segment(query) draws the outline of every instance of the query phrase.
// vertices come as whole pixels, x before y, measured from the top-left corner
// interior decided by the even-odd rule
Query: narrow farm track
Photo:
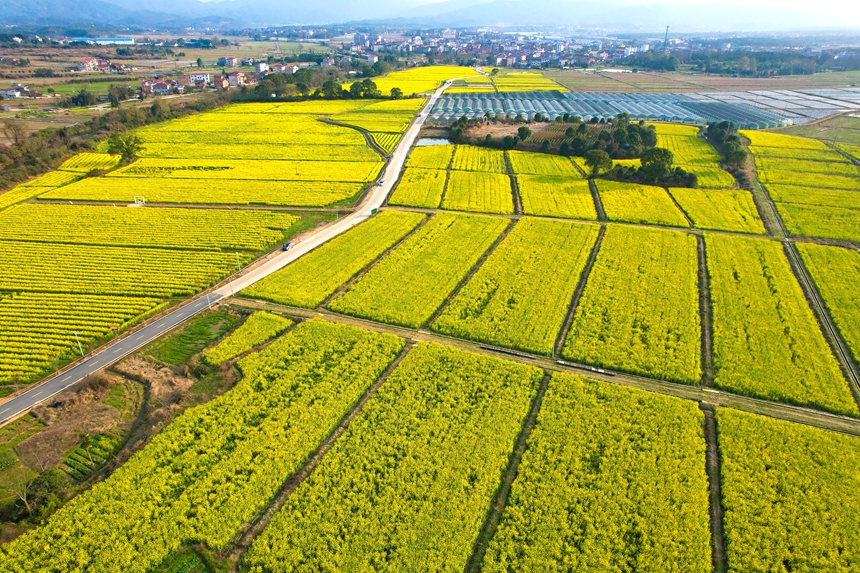
[[[714,409],[708,405],[703,403],[700,407],[704,414],[704,433],[707,447],[706,452],[706,468],[709,484],[709,506],[713,573],[726,573],[727,567],[722,503],[720,458],[718,440],[718,431],[714,414]]]
[[[604,222],[609,221],[607,216],[601,199],[598,191],[596,185],[592,179],[589,179],[588,183],[595,206],[598,218],[599,221]]]
[[[300,212],[310,212],[317,213],[322,212],[339,213],[344,215],[354,211],[354,207],[342,207],[338,208],[328,207],[316,207],[250,204],[246,205],[224,204],[165,203],[147,202],[144,208],[205,209],[222,211],[229,210],[240,210]],[[76,205],[106,206],[127,205],[127,203],[115,201],[76,200],[72,202],[67,200],[34,198],[21,203]]]
[[[404,164],[409,151],[430,111],[444,90],[452,84],[450,79],[434,92],[417,115],[390,156],[380,178],[384,180],[383,184],[372,188],[352,213],[319,229],[299,242],[291,250],[281,252],[222,286],[205,292],[143,327],[126,332],[123,337],[99,349],[51,377],[8,399],[0,405],[0,426],[20,417],[34,407],[84,379],[88,376],[105,368],[145,346],[217,302],[229,297],[282,268],[326,242],[343,233],[370,217],[383,203],[390,193]]]
[[[557,360],[553,358],[504,349],[495,350],[485,344],[443,335],[429,331],[390,325],[340,314],[323,309],[307,309],[236,297],[230,302],[234,305],[255,310],[264,309],[301,319],[305,318],[320,317],[334,322],[356,326],[370,330],[393,334],[409,340],[438,342],[476,353],[499,357],[539,367],[548,372],[567,372],[581,374],[594,379],[721,407],[726,407],[850,435],[860,436],[860,419],[815,410],[808,408],[779,403],[737,395],[717,389],[669,382],[603,369],[605,373],[596,372],[590,367]]]
[[[715,378],[715,371],[713,357],[713,319],[710,289],[710,278],[707,268],[706,246],[703,235],[697,235],[698,268],[699,276],[699,308],[702,333],[701,338],[702,346],[701,350],[702,384],[706,386],[712,386]]]

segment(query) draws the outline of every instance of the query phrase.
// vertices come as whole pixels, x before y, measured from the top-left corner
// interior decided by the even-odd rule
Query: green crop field
[[[745,573],[749,571],[826,571],[836,573],[848,573],[856,570],[860,553],[860,507],[855,493],[860,485],[860,442],[857,438],[726,409],[719,409],[717,415],[727,556],[730,573]]]
[[[394,205],[434,209],[439,207],[445,188],[447,177],[447,171],[439,169],[407,168],[404,172],[388,203]]]
[[[7,565],[26,562],[29,572],[86,570],[148,572],[188,539],[196,539],[215,549],[225,547],[242,526],[269,502],[286,478],[296,470],[396,356],[404,342],[396,337],[318,321],[306,322],[258,354],[248,356],[239,362],[244,378],[233,390],[180,416],[144,448],[105,480],[69,502],[46,524],[0,547],[0,561]]]
[[[255,571],[311,570],[413,572],[463,570],[505,467],[542,372],[536,368],[468,353],[437,344],[420,343],[404,359],[307,480],[288,499],[247,553],[246,562]]]
[[[452,210],[489,213],[506,214],[514,214],[514,206],[510,178],[506,175],[494,173],[459,171],[451,171],[441,208]]]
[[[717,386],[739,393],[776,401],[820,408],[834,412],[856,416],[858,411],[840,368],[792,271],[779,243],[759,239],[714,235],[707,235],[706,239],[711,298],[713,310],[713,339]]]
[[[573,180],[568,177],[540,175],[517,175],[517,183],[522,202],[523,210],[525,214],[582,219],[597,220],[597,214],[588,181],[582,180]]]
[[[855,251],[843,248],[805,243],[797,243],[796,247],[817,286],[836,325],[852,352],[855,359],[860,363],[860,291],[857,287],[860,282],[860,255]]]
[[[204,352],[202,356],[207,363],[217,366],[242,354],[258,346],[279,335],[294,324],[291,320],[264,311],[260,311],[252,315],[239,327],[228,336],[213,347]]]
[[[330,241],[286,267],[244,290],[243,295],[289,305],[312,308],[318,306],[339,287],[364,268],[416,227],[424,218],[422,214],[393,211],[383,211],[350,231]]]
[[[575,288],[599,230],[596,226],[523,218],[504,239],[479,270],[458,294],[432,326],[433,330],[446,334],[548,355],[552,353],[554,343],[564,320]]]
[[[508,219],[440,213],[382,260],[343,294],[328,304],[333,311],[410,327],[418,327],[430,318],[509,223]]]
[[[417,146],[412,149],[406,161],[406,166],[410,167],[430,169],[447,169],[452,159],[455,147],[454,145],[430,145],[428,146]]]
[[[675,231],[609,226],[575,314],[562,354],[566,359],[683,383],[698,383],[701,377],[701,332],[698,301],[698,266],[696,238],[692,235]]]
[[[481,569],[487,573],[507,573],[513,571],[569,571],[601,573],[608,571],[654,571],[682,573],[710,573],[711,567],[707,477],[705,473],[705,442],[702,428],[703,416],[693,403],[564,374],[553,375],[498,529],[490,544]]]
[[[665,189],[659,187],[602,180],[597,180],[596,184],[607,216],[610,220],[638,223],[683,227],[689,226],[683,215],[674,204]]]
[[[680,188],[671,188],[669,191],[693,223],[694,228],[758,234],[766,234],[766,230],[759,216],[752,194],[744,190],[715,190]]]
[[[460,171],[470,171],[502,174],[507,172],[505,157],[503,151],[474,146],[464,145],[457,145],[453,157],[452,169]]]

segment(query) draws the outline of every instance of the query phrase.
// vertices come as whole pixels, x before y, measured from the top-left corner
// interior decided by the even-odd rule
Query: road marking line
[[[121,351],[123,349],[121,348],[117,348],[114,352],[114,354]]]
[[[35,399],[35,397],[40,395],[44,392],[42,391],[41,391],[37,393],[32,395],[32,397],[34,397]]]
[[[143,338],[145,336],[142,334],[135,339],[135,340],[139,340]]]
[[[71,375],[67,376],[60,381],[63,382],[69,379],[70,377],[71,379]]]
[[[160,329],[164,327],[165,325],[165,323],[161,323],[160,325],[159,323],[158,329]]]
[[[184,312],[180,313],[176,316],[180,317],[184,316]]]
[[[10,409],[8,408],[7,408],[2,411],[0,411],[0,414],[4,413]]]
[[[98,361],[95,361],[90,364],[92,366],[93,366],[97,365]]]

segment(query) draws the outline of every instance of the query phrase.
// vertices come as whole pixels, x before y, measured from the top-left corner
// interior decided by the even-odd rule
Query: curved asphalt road
[[[160,336],[217,302],[234,294],[289,264],[318,246],[339,235],[371,216],[371,211],[380,207],[396,181],[410,149],[430,111],[438,98],[450,84],[450,79],[431,96],[394,151],[381,177],[384,181],[383,185],[375,187],[361,206],[349,215],[296,244],[291,250],[284,252],[220,288],[192,299],[149,325],[122,338],[83,360],[67,371],[48,379],[0,405],[0,427],[28,411],[33,407],[82,380],[87,376],[106,367],[155,340]]]

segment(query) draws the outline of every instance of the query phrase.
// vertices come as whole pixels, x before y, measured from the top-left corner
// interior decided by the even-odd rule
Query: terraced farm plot
[[[331,162],[342,161],[375,162],[379,160],[379,155],[365,144],[364,140],[358,145],[316,145],[284,143],[280,144],[254,143],[234,144],[230,143],[212,142],[210,136],[210,141],[196,143],[192,145],[177,145],[172,142],[148,143],[138,157],[172,159],[255,160],[268,160],[299,161],[303,160]],[[289,171],[290,165],[282,165],[283,170]]]
[[[4,209],[13,205],[44,194],[54,188],[52,187],[18,186],[0,194],[0,210]]]
[[[787,203],[776,203],[777,209],[782,218],[788,232],[795,235],[836,239],[860,242],[860,210],[852,208],[844,208],[836,207]]]
[[[840,150],[854,158],[856,160],[860,161],[860,146],[852,145],[841,144],[837,144],[836,147]]]
[[[264,311],[259,311],[247,318],[244,323],[213,347],[203,352],[202,357],[207,363],[216,366],[243,354],[279,335],[294,324],[292,320]]]
[[[562,352],[566,359],[682,383],[697,383],[701,377],[701,334],[699,310],[697,243],[695,237],[687,233],[650,229],[641,229],[609,225],[577,309]]]
[[[522,218],[432,325],[433,330],[446,334],[548,355],[552,353],[554,343],[566,315],[573,293],[598,233],[598,226]]]
[[[703,416],[693,403],[557,372],[551,379],[498,529],[491,541],[481,568],[486,573],[507,573],[513,571],[575,571],[583,573],[601,573],[611,571],[655,571],[680,573],[711,572],[708,490],[708,479],[705,473],[705,442],[702,428]]]
[[[709,234],[706,238],[713,320],[714,363],[716,370],[715,384],[719,387],[745,395],[823,409],[828,411],[855,416],[859,413],[846,382],[797,281],[793,274],[780,244],[765,240]]]
[[[556,155],[518,151],[512,151],[507,152],[509,157],[512,169],[515,174],[524,174],[558,176],[581,179],[582,177],[581,173],[571,162],[568,158]]]
[[[434,209],[439,207],[445,188],[447,177],[447,171],[443,170],[433,169],[407,168],[404,172],[396,188],[388,202],[391,205],[405,206]]]
[[[236,270],[237,262],[244,265],[253,259],[249,254],[242,253],[237,257],[234,252],[192,251],[171,248],[167,249],[114,247],[34,242],[0,241],[0,266],[4,271],[0,277],[0,292],[18,292],[22,291],[160,297],[164,298],[190,295],[213,283],[215,277],[221,277]]]
[[[394,150],[401,139],[402,135],[398,133],[390,133],[370,132],[370,134],[377,145],[383,149],[386,153],[390,153]]]
[[[637,223],[684,227],[689,227],[687,221],[672,201],[665,189],[659,187],[602,180],[597,180],[596,184],[607,216],[610,220]]]
[[[288,499],[246,554],[246,561],[254,571],[314,570],[400,572],[463,571],[470,555],[542,373],[539,369],[465,352],[436,344],[420,343],[404,359],[303,484]]]
[[[360,194],[367,184],[362,182],[340,182],[320,183],[297,181],[247,181],[235,182],[224,179],[217,180],[203,179],[173,179],[166,185],[165,180],[157,178],[109,178],[99,177],[85,179],[45,193],[41,198],[81,201],[119,202],[130,203],[137,197],[143,197],[148,203],[220,205],[258,205],[319,207],[348,203]]]
[[[244,376],[231,391],[205,404],[185,411],[112,475],[64,505],[47,523],[0,547],[0,559],[4,570],[14,570],[13,563],[27,563],[27,571],[120,571],[142,573],[151,571],[188,539],[197,539],[217,551],[225,548],[234,536],[268,504],[287,478],[306,460],[401,350],[403,339],[311,319],[260,352],[238,362]]]
[[[793,185],[807,187],[813,187],[860,191],[860,177],[814,172],[794,171],[789,164],[783,169],[778,170],[774,169],[762,170],[757,171],[758,179],[769,186],[773,184]]]
[[[143,158],[128,166],[112,172],[106,177],[119,179],[129,177],[138,178],[150,177],[170,180],[175,179],[225,179],[238,182],[233,184],[240,186],[239,180],[297,181],[312,182],[367,182],[376,178],[384,164],[380,161],[340,161],[331,163],[323,161],[268,161],[204,159],[167,159]]]
[[[856,361],[860,362],[860,291],[857,287],[860,282],[860,254],[852,250],[836,247],[797,242],[795,245],[812,277],[839,331],[851,350]]]
[[[366,139],[358,130],[347,127],[322,123],[314,119],[301,120],[301,116],[285,113],[285,120],[279,123],[273,118],[268,130],[265,124],[258,125],[254,130],[239,121],[244,118],[236,113],[236,120],[227,124],[211,124],[212,130],[197,130],[198,125],[191,123],[177,127],[168,122],[158,130],[147,128],[134,132],[145,142],[144,151],[151,145],[159,144],[190,145],[212,145],[215,139],[219,145],[257,145],[276,146],[280,145],[305,146],[304,153],[308,154],[317,146],[333,146],[356,147],[366,146]],[[198,115],[192,117],[200,118],[205,116]]]
[[[760,234],[766,234],[766,230],[760,218],[751,193],[744,190],[715,190],[680,188],[671,188],[669,191],[693,223],[694,228]]]
[[[582,219],[597,220],[597,214],[588,181],[584,180],[575,180],[568,177],[529,175],[517,175],[518,188],[525,214]]]
[[[425,218],[423,214],[385,210],[346,233],[333,239],[284,268],[243,291],[242,295],[288,305],[312,308],[318,306],[339,287],[381,255],[413,229]]]
[[[80,205],[46,205],[24,204],[0,212],[0,240],[67,243],[101,245],[180,248],[202,250],[235,249],[253,251],[262,250],[282,240],[299,218],[288,213],[245,210],[237,211],[167,208],[135,208]]]
[[[456,171],[451,171],[448,179],[447,188],[442,204],[443,209],[486,213],[509,214],[514,213],[514,207],[510,179],[507,175],[491,173]]]
[[[729,188],[735,185],[735,179],[719,167],[720,157],[716,151],[705,139],[698,137],[699,128],[695,126],[690,126],[667,124],[656,124],[658,138],[657,146],[671,151],[674,156],[674,164],[689,172],[697,174],[699,186],[706,188]]]
[[[441,305],[508,224],[508,219],[440,213],[370,270],[344,293],[328,305],[332,310],[350,315],[416,328],[426,322]]]
[[[568,91],[564,87],[539,73],[527,72],[511,72],[501,75],[497,75],[492,78],[493,83],[498,91],[502,92],[511,91]]]
[[[835,161],[825,161],[782,158],[755,157],[756,168],[766,179],[771,171],[781,172],[792,171],[807,174],[820,174],[820,176],[827,176],[836,175],[844,177],[860,177],[860,168],[849,162]]]
[[[768,193],[776,203],[790,203],[854,209],[860,210],[860,193],[829,189],[823,189],[772,184],[767,186]]]
[[[718,409],[717,415],[722,484],[722,499],[729,571],[735,573],[754,571],[822,571],[848,573],[856,570],[860,544],[860,509],[856,492],[860,484],[860,440],[844,435],[727,409]]]
[[[457,145],[454,154],[452,169],[460,171],[466,171],[492,173],[503,174],[507,172],[507,167],[503,151],[468,145]]]
[[[455,147],[454,145],[428,145],[426,146],[416,146],[412,148],[406,161],[406,168],[447,169],[452,159]]]
[[[77,338],[85,349],[123,329],[146,314],[163,308],[162,300],[155,297],[144,297],[25,292],[0,296],[0,394],[9,394],[2,386],[27,383],[54,370],[51,365],[60,360],[71,358],[78,354]],[[4,267],[4,273],[15,270]]]
[[[79,173],[62,171],[52,171],[26,183],[21,185],[21,187],[35,187],[39,188],[52,187],[58,187],[66,185],[79,179],[83,176]]]
[[[750,140],[750,146],[756,146],[789,149],[806,149],[824,151],[830,151],[829,147],[821,141],[807,138],[768,132],[748,130],[741,130],[740,134]]]
[[[787,158],[794,159],[849,163],[849,159],[837,152],[827,147],[814,149],[810,148],[784,147],[768,147],[760,146],[750,146],[749,148],[756,158]]]
[[[61,171],[67,171],[83,173],[87,173],[94,170],[108,170],[114,168],[120,163],[121,157],[117,155],[84,152],[78,154],[62,163],[58,169]]]

